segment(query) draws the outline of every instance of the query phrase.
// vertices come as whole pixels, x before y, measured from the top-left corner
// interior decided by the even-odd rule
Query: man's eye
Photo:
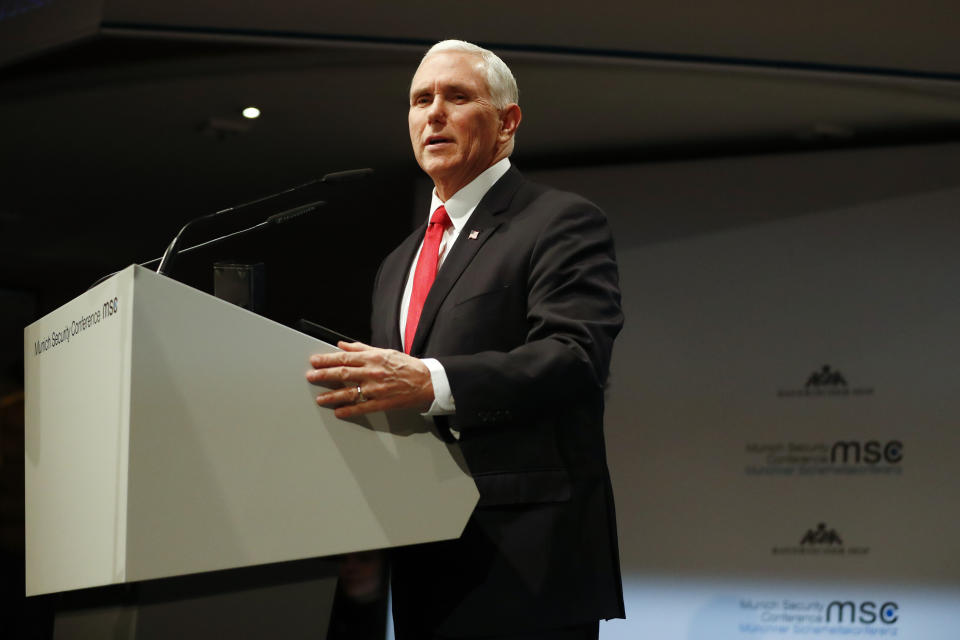
[[[418,105],[425,105],[430,103],[430,99],[429,96],[420,96],[415,99],[415,104]]]

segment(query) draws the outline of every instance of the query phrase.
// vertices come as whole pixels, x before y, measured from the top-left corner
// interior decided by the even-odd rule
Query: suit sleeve
[[[617,269],[611,233],[605,215],[587,200],[552,191],[537,205],[546,207],[548,211],[530,242],[526,274],[526,336],[523,343],[508,351],[491,351],[438,358],[446,371],[456,403],[456,415],[450,422],[460,430],[500,422],[514,422],[526,414],[542,412],[545,407],[558,406],[601,393],[607,378],[613,341],[623,325]]]

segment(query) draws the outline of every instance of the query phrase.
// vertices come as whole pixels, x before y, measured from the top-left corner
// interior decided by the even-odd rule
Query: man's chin
[[[422,159],[424,164],[436,166],[438,168],[450,168],[459,163],[459,159],[453,148],[445,149],[426,149],[423,154]]]
[[[425,157],[420,164],[425,173],[435,180],[443,178],[456,172],[459,165],[453,158],[443,157]]]

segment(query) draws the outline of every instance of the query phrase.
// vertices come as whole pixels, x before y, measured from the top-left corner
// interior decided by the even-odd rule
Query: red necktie
[[[426,298],[435,279],[438,267],[439,250],[444,231],[452,224],[444,206],[442,205],[434,211],[427,228],[423,244],[414,273],[412,291],[406,321],[404,336],[405,352],[409,354]]]

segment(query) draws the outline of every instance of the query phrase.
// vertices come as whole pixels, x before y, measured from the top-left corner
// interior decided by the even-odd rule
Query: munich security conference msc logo
[[[744,451],[747,457],[745,473],[752,476],[806,476],[839,475],[847,476],[860,475],[901,475],[904,456],[904,444],[900,439],[845,439],[833,441],[782,441],[746,442]]]
[[[802,388],[784,389],[779,389],[777,393],[778,397],[815,397],[830,396],[834,397],[853,396],[866,396],[873,395],[874,391],[873,387],[851,387],[848,383],[845,375],[840,371],[825,363],[820,369],[814,371],[807,376],[805,384]]]
[[[887,598],[857,599],[835,599],[778,597],[772,596],[758,598],[744,597],[739,599],[738,607],[741,620],[738,626],[740,634],[747,637],[796,636],[804,638],[846,636],[896,637],[900,635],[898,625],[902,612],[897,601]]]

